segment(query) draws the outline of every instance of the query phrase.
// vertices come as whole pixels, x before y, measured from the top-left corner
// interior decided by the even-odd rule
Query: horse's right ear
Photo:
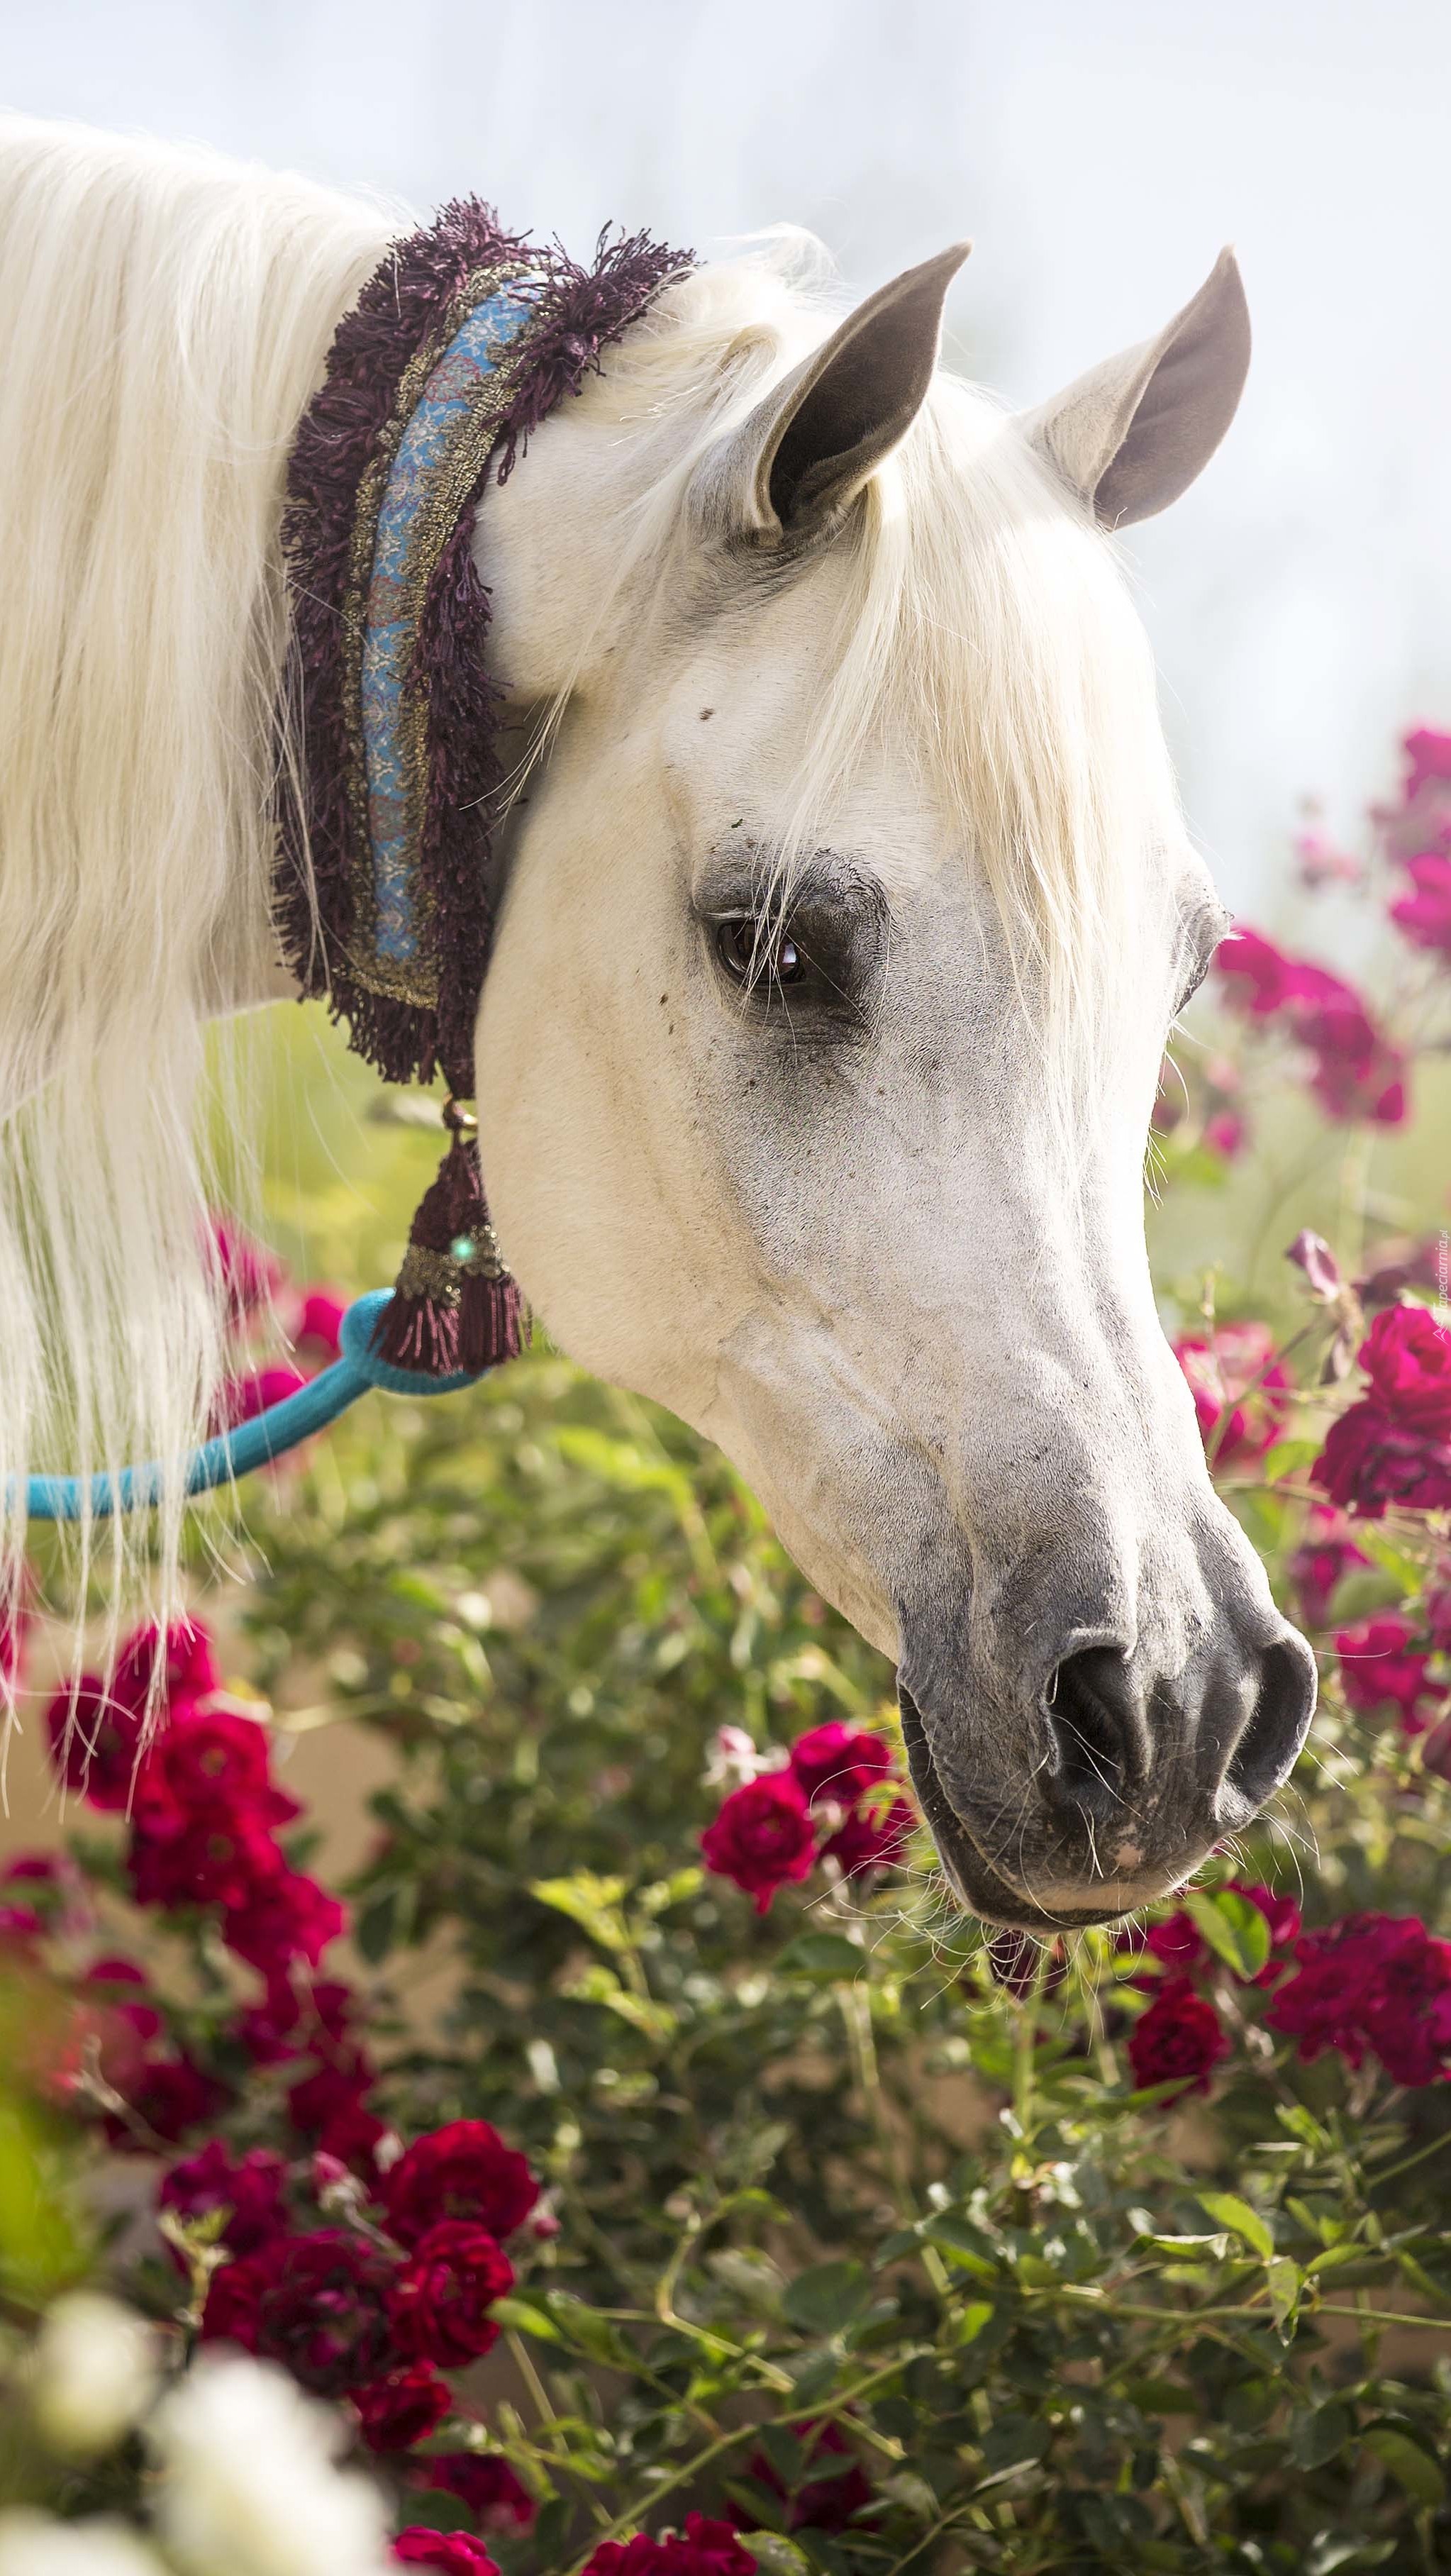
[[[1102,363],[1018,423],[1031,442],[1110,530],[1140,520],[1169,506],[1199,473],[1224,436],[1237,407],[1250,359],[1250,325],[1242,281],[1233,250],[1225,249],[1199,292],[1156,336]]]
[[[703,535],[727,545],[796,550],[831,536],[870,477],[906,434],[925,399],[938,360],[944,295],[971,246],[960,243],[892,280],[856,308],[827,340],[766,396],[739,428],[724,437],[698,468],[692,491],[692,506]]]

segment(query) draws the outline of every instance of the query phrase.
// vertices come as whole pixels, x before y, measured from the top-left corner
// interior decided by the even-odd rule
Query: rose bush
[[[0,2110],[0,2360],[27,2431],[5,2458],[27,2511],[144,2526],[148,2567],[171,2564],[140,2437],[97,2460],[57,2460],[27,2416],[30,2324],[61,2286],[108,2274],[160,2337],[160,2368],[215,2426],[217,2371],[275,2372],[332,2410],[334,2476],[359,2481],[400,2562],[459,2576],[931,2576],[1446,2568],[1451,2106],[1451,1362],[1440,1308],[1447,954],[1426,904],[1451,853],[1451,737],[1420,731],[1364,860],[1304,863],[1327,903],[1375,908],[1388,945],[1375,1000],[1259,931],[1228,944],[1210,1035],[1159,1127],[1158,1278],[1215,1477],[1321,1654],[1323,1706],[1290,1793],[1146,1921],[1039,1948],[955,1917],[910,1804],[888,1670],[802,1582],[733,1474],[676,1423],[538,1351],[457,1404],[369,1406],[250,1500],[248,1580],[207,1590],[215,1552],[202,1524],[190,1624],[132,1640],[113,1678],[54,1695],[48,1729],[69,1795],[65,1853],[16,1864],[0,1887],[1,1991],[27,2081]],[[291,1729],[370,1728],[390,1749],[372,1851],[346,1891],[330,1885],[285,1778]],[[337,1327],[234,1231],[224,1239],[247,1375],[270,1299],[313,1366]],[[411,1205],[427,1140],[370,1129],[392,1202]],[[1296,1165],[1322,1158],[1293,1220],[1281,1211],[1275,1121],[1294,1112]],[[88,2212],[109,2162],[134,2214],[113,2244]],[[1204,1255],[1264,1238],[1274,1264],[1205,1273]],[[335,1267],[356,1209],[310,1210]],[[1399,1206],[1373,1175],[1406,1137]],[[387,1275],[381,1237],[357,1267]]]

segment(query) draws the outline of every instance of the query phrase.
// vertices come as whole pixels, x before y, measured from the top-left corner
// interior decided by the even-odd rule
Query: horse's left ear
[[[891,281],[857,307],[827,340],[766,396],[738,429],[726,435],[698,469],[691,495],[701,532],[728,544],[798,548],[832,535],[868,480],[910,429],[929,389],[940,351],[942,309],[947,289],[972,245],[960,242]]]
[[[1163,510],[1185,490],[1217,448],[1236,411],[1249,363],[1251,334],[1242,280],[1234,252],[1226,248],[1200,291],[1156,337],[1120,353],[1078,379],[1054,400],[1020,419],[1022,429],[1107,528],[1118,528]]]

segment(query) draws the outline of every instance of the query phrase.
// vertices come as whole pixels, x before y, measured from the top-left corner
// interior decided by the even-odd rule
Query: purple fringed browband
[[[303,779],[285,782],[280,802],[277,908],[283,950],[304,991],[348,1024],[349,1042],[390,1082],[447,1080],[450,1148],[418,1210],[382,1335],[383,1357],[430,1374],[475,1373],[519,1351],[523,1332],[519,1293],[500,1260],[485,1204],[476,1142],[456,1102],[472,1095],[474,1030],[492,930],[489,866],[501,771],[495,735],[502,692],[485,668],[490,601],[472,560],[476,510],[491,472],[503,483],[529,436],[689,258],[639,236],[600,247],[592,270],[501,233],[491,209],[470,198],[448,205],[431,226],[394,246],[336,332],[322,386],[302,420],[290,462],[283,532],[293,617],[288,702],[303,749]]]

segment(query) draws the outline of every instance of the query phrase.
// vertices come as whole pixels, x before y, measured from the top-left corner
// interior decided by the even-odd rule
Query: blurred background
[[[1086,365],[1155,329],[1191,294],[1226,240],[1240,248],[1258,339],[1248,395],[1227,447],[1186,502],[1131,543],[1193,824],[1234,904],[1272,921],[1295,793],[1319,793],[1339,829],[1386,777],[1394,727],[1451,710],[1447,137],[1451,16],[1438,0],[1222,0],[1212,12],[1177,0],[1018,0],[794,0],[517,0],[506,10],[464,0],[22,0],[0,22],[0,100],[28,111],[196,139],[427,207],[469,188],[497,200],[506,219],[585,248],[607,219],[642,225],[710,256],[731,235],[785,219],[814,228],[862,289],[963,233],[977,245],[950,307],[953,361],[1020,403],[1038,399]]]

